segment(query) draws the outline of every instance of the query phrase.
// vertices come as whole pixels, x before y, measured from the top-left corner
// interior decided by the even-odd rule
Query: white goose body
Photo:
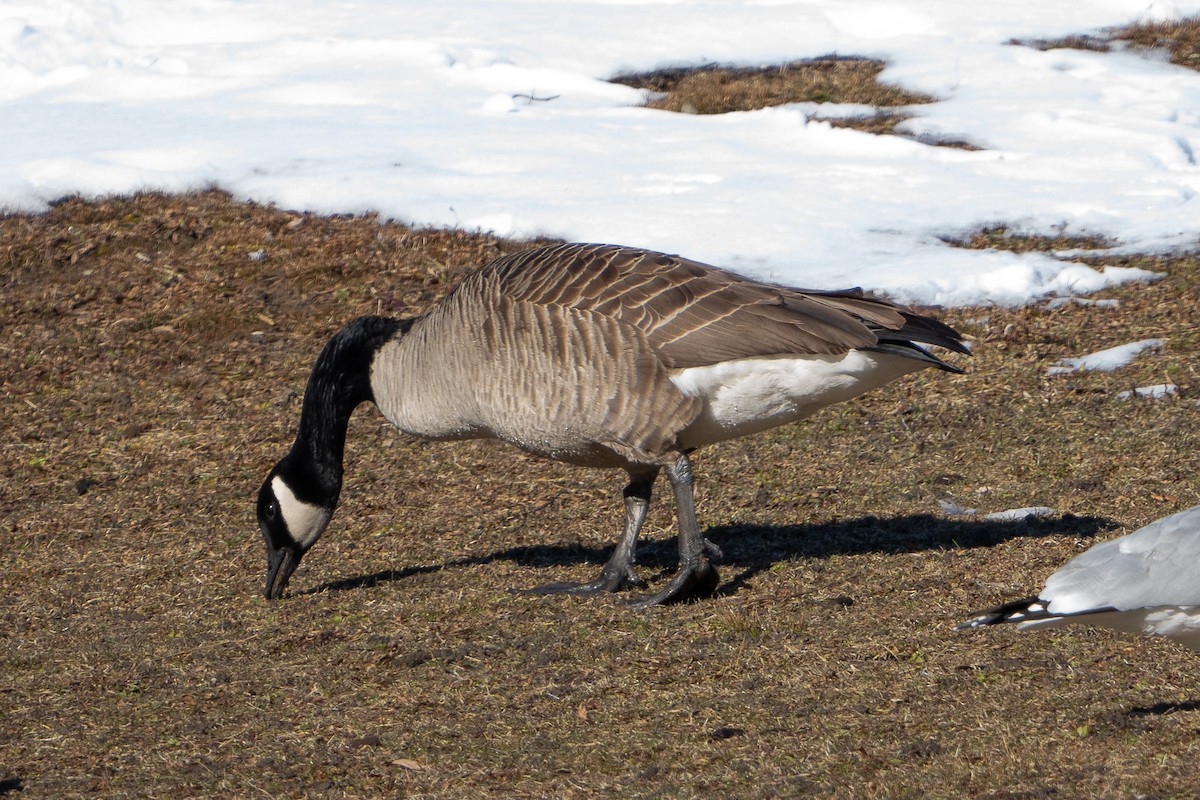
[[[348,414],[357,403],[372,399],[388,420],[406,432],[433,439],[498,438],[541,456],[579,465],[624,468],[628,474],[625,533],[599,580],[591,584],[549,587],[547,591],[611,591],[633,580],[633,550],[656,474],[665,469],[675,491],[680,525],[681,571],[666,589],[643,602],[658,603],[710,588],[716,576],[692,512],[690,450],[793,421],[924,367],[961,371],[927,352],[919,342],[969,352],[956,332],[939,322],[859,291],[817,292],[763,283],[688,259],[627,247],[575,244],[539,248],[505,256],[472,273],[432,311],[416,319],[361,318],[331,339],[312,372],[293,451],[275,467],[259,495],[259,517],[271,557],[266,594],[277,597],[295,565],[329,520],[301,503],[333,511],[341,483],[341,456]]]
[[[704,404],[698,417],[680,433],[679,438],[685,448],[690,449],[762,431],[808,417],[826,406],[848,400],[925,366],[921,362],[900,356],[852,350],[841,356],[799,356],[779,355],[742,359],[680,370],[669,377],[684,393],[702,398]]]
[[[1153,522],[1129,534],[1096,545],[1071,560],[1048,578],[1039,596],[1015,601],[982,612],[958,627],[964,628],[1003,623],[1019,623],[1020,628],[1051,627],[1072,623],[1088,624],[1130,633],[1171,638],[1200,651],[1200,506],[1193,507]]]

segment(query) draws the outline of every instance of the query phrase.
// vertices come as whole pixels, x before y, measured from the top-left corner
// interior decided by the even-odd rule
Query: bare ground
[[[1199,783],[1200,658],[1174,645],[1092,631],[955,633],[950,626],[976,608],[1035,590],[1050,571],[1094,542],[1195,503],[1200,458],[1198,261],[1190,257],[1134,260],[1169,274],[1157,283],[1108,291],[1120,308],[957,309],[943,316],[977,341],[967,376],[925,372],[799,424],[713,448],[698,457],[701,521],[726,554],[718,596],[691,604],[633,612],[616,600],[513,595],[509,589],[595,573],[618,531],[620,476],[541,462],[494,443],[426,444],[401,436],[368,407],[352,421],[344,502],[330,530],[292,580],[293,597],[271,604],[261,598],[264,558],[252,504],[260,479],[289,444],[308,367],[326,337],[358,313],[413,314],[429,306],[467,269],[520,245],[466,232],[414,230],[368,217],[321,217],[232,201],[219,191],[189,195],[62,201],[45,214],[0,217],[2,468],[0,487],[0,792],[30,797],[912,797],[949,798],[1194,797]],[[1047,377],[1054,359],[1150,336],[1168,345],[1118,373]],[[654,509],[640,561],[655,584],[674,564],[670,502]],[[1000,523],[937,514],[938,498],[988,510],[1050,505],[1062,514],[1040,522]],[[1116,390],[1167,381],[1180,385],[1179,396],[1149,403],[1114,399]],[[963,245],[1070,247],[990,229]]]
[[[1159,53],[1165,54],[1168,60],[1173,64],[1193,70],[1200,70],[1200,17],[1186,17],[1176,20],[1153,22],[1140,22],[1106,29],[1096,33],[1076,34],[1054,39],[1011,40],[1009,44],[1034,47],[1041,50],[1064,49],[1078,49],[1109,53],[1115,48],[1125,47],[1152,57]]]
[[[718,114],[759,109],[800,102],[857,104],[873,107],[872,113],[838,117],[813,116],[813,120],[877,135],[910,136],[897,126],[914,116],[914,108],[937,101],[935,97],[881,81],[879,77],[886,65],[883,61],[859,56],[827,56],[759,67],[745,67],[712,63],[693,67],[665,68],[648,72],[617,75],[611,81],[651,92],[647,107],[692,114]],[[982,149],[971,143],[953,138],[937,139],[923,136],[915,138],[925,144],[971,150]]]

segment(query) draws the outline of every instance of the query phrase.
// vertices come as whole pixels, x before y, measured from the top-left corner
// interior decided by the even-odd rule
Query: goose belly
[[[1163,605],[1122,611],[1105,611],[1027,621],[1019,624],[1019,628],[1052,627],[1073,622],[1104,627],[1123,632],[1153,636],[1162,636],[1174,639],[1193,649],[1200,650],[1200,607]]]
[[[842,355],[783,355],[750,358],[678,370],[670,378],[682,392],[703,398],[704,406],[700,415],[680,433],[679,440],[684,447],[696,447],[764,430],[809,416],[827,405],[844,401],[927,365],[919,360],[883,353],[852,350]]]

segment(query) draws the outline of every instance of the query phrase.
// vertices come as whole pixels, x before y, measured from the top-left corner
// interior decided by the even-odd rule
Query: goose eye
[[[274,522],[278,516],[279,510],[278,500],[272,500],[265,509],[265,519],[269,522]]]

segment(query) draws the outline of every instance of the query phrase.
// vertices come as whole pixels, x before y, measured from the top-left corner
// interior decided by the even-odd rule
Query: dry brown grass
[[[1200,71],[1200,17],[1192,17],[1170,22],[1148,23],[1136,23],[1113,31],[1113,39],[1128,41],[1136,47],[1152,49],[1164,49],[1169,52],[1172,63]]]
[[[1023,46],[1045,51],[1060,49],[1069,49],[1084,50],[1096,52],[1109,52],[1112,48],[1112,41],[1109,37],[1089,34],[1075,34],[1051,39],[1024,39],[1014,38],[1009,40],[1006,44],[1016,46]]]
[[[935,102],[937,98],[878,81],[878,77],[886,65],[882,61],[859,57],[826,56],[763,67],[735,67],[712,64],[696,67],[664,69],[614,77],[614,82],[657,93],[646,103],[649,107],[694,114],[718,114],[759,109],[800,102],[857,104],[875,107],[875,113],[843,117],[813,117],[837,127],[849,128],[877,135],[908,135],[896,129],[898,125],[913,116],[903,111],[888,110]],[[963,140],[923,141],[927,144],[973,150],[981,149]]]
[[[1012,40],[1012,44],[1028,46],[1043,50],[1060,49],[1079,49],[1106,52],[1112,49],[1114,43],[1119,42],[1127,43],[1134,48],[1167,52],[1172,63],[1200,71],[1200,17],[1191,17],[1173,21],[1149,23],[1144,22],[1108,29],[1101,34],[1082,34],[1046,40]]]
[[[1113,247],[1116,243],[1103,236],[1060,232],[1054,235],[1032,234],[1017,232],[1004,225],[995,225],[980,228],[961,238],[944,237],[944,241],[967,249],[994,249],[1020,253],[1033,251],[1048,252],[1075,250],[1096,250]]]
[[[926,145],[971,151],[980,151],[985,149],[963,139],[935,137],[927,135],[914,136],[897,128],[901,123],[912,118],[913,115],[901,112],[880,111],[873,114],[844,117],[827,117],[813,116],[814,121],[827,122],[833,127],[848,128],[875,135],[895,135],[914,140]]]
[[[1092,542],[1197,502],[1200,266],[1193,257],[1141,261],[1170,275],[1151,285],[1110,290],[1121,308],[958,309],[944,316],[977,340],[970,375],[920,374],[801,424],[712,448],[698,456],[700,512],[708,534],[725,552],[719,596],[692,604],[633,613],[617,602],[509,594],[509,588],[591,576],[611,546],[619,521],[619,476],[544,463],[491,443],[425,444],[401,436],[369,408],[352,420],[343,508],[291,583],[296,595],[276,604],[260,599],[264,554],[251,509],[260,478],[288,444],[308,366],[327,335],[356,313],[413,313],[429,306],[466,270],[518,244],[458,231],[421,231],[367,217],[326,218],[243,203],[216,192],[61,202],[46,214],[0,217],[2,515],[0,537],[0,793],[24,787],[21,797],[837,797],[1193,797],[1200,717],[1200,659],[1172,645],[1088,631],[954,633],[949,626],[977,607],[1035,589],[1047,573]],[[1047,377],[1054,359],[1152,335],[1169,344],[1117,373]],[[1000,524],[936,514],[939,497],[990,511],[1040,503],[1073,513],[1041,522]],[[674,563],[669,502],[659,504],[649,522],[642,570],[655,580]],[[1120,402],[1115,390],[1166,380],[1181,386],[1180,396],[1157,402]]]
[[[715,114],[758,109],[799,102],[864,104],[879,107],[893,107],[934,102],[934,98],[881,82],[877,78],[886,65],[879,60],[851,57],[828,56],[757,68],[723,66],[715,64],[692,68],[676,68],[616,77],[612,81],[660,94],[647,104],[651,107],[686,113]]]

